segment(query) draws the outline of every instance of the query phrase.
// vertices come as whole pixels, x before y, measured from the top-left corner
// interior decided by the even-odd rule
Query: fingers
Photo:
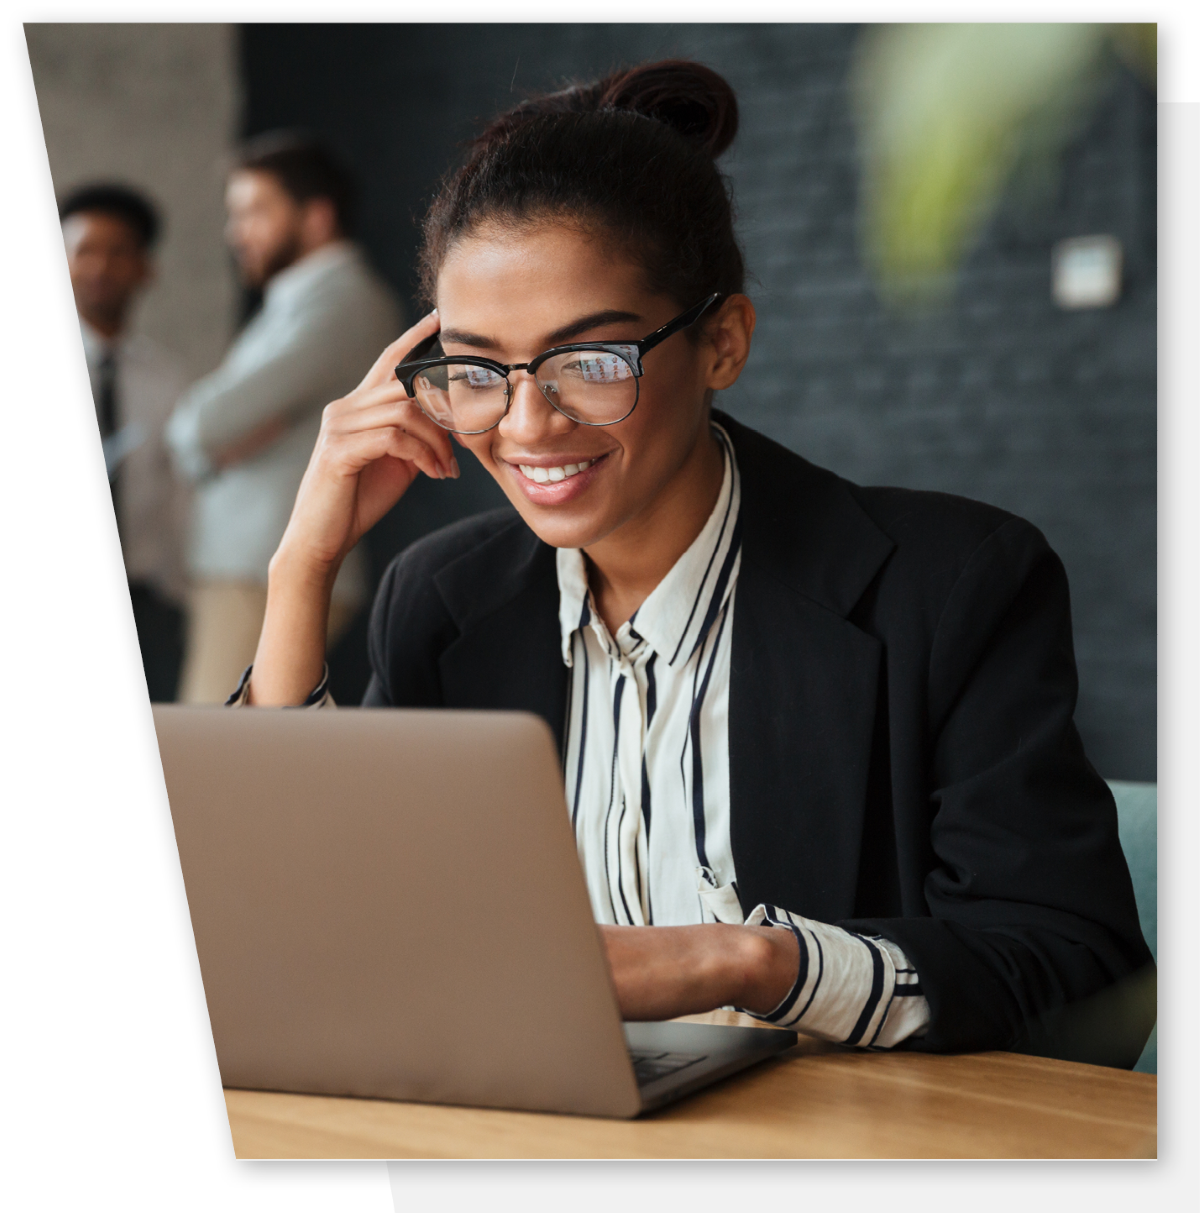
[[[457,467],[449,432],[438,426],[425,415],[413,401],[407,399],[401,386],[394,382],[383,386],[361,389],[327,407],[322,427],[329,436],[359,432],[377,427],[396,427],[424,443],[432,450],[445,475],[457,477]]]
[[[386,454],[415,463],[424,472],[435,480],[459,479],[459,466],[454,456],[436,449],[422,434],[413,432],[401,421],[397,421],[396,410],[387,405],[379,405],[379,414],[372,423],[343,433],[343,441],[363,435],[380,435]]]
[[[418,344],[439,330],[441,321],[435,309],[420,320],[383,351],[357,389],[348,396],[327,406],[324,427],[330,434],[359,432],[376,427],[393,427],[425,444],[432,454],[434,471],[430,471],[417,460],[416,464],[436,478],[458,477],[459,471],[448,432],[432,422],[408,396],[402,385],[395,378],[395,367],[406,354]]]
[[[330,453],[348,472],[357,473],[377,460],[388,456],[411,464],[436,481],[449,475],[429,446],[418,438],[394,426],[374,428],[343,434],[330,446]]]
[[[448,433],[429,419],[395,378],[394,369],[405,353],[440,329],[440,322],[436,310],[421,319],[384,350],[356,390],[327,406],[322,419],[319,462],[338,467],[340,475],[361,473],[373,462],[389,456],[412,466],[434,479],[458,478],[459,470]]]
[[[439,330],[440,322],[436,309],[425,316],[393,342],[383,351],[361,383],[359,388],[366,388],[380,385],[394,380],[395,368],[405,354],[423,340]]]

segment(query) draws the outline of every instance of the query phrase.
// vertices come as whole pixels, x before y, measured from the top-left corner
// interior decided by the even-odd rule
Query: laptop
[[[621,1117],[648,1112],[790,1048],[797,1034],[777,1029],[673,1022],[622,1023],[571,830],[555,743],[544,720],[519,712],[365,709],[314,710],[154,707],[156,729],[219,1067],[225,1087]]]

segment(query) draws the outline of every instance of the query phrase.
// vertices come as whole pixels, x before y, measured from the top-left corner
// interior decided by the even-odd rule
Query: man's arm
[[[312,299],[307,307],[281,319],[262,317],[262,328],[249,328],[220,367],[194,384],[180,400],[167,426],[167,438],[179,467],[190,479],[202,479],[220,468],[256,455],[276,441],[297,417],[317,411],[348,388],[368,367],[371,359],[365,354],[363,367],[348,365],[360,343],[349,329],[352,309],[344,306],[334,291]]]
[[[212,458],[213,465],[219,471],[256,457],[275,443],[287,430],[287,424],[282,417],[276,416],[269,419],[254,429],[215,451]]]

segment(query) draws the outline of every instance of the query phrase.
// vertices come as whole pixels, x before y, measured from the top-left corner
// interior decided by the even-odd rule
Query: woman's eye
[[[462,383],[471,388],[478,389],[495,387],[500,378],[496,373],[485,368],[466,367],[457,369],[449,376],[450,383]]]
[[[600,383],[620,382],[633,376],[632,367],[622,357],[605,354],[580,357],[567,363],[563,370],[587,382]]]

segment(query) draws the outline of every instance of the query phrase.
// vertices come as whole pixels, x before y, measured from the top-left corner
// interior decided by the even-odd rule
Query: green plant
[[[957,267],[1010,184],[1035,201],[1051,192],[1065,146],[1091,112],[1120,59],[1152,84],[1156,61],[1156,25],[1041,24],[941,24],[876,26],[867,30],[858,44],[851,79],[863,164],[861,216],[863,247],[886,302],[899,306],[937,302],[952,292]]]

